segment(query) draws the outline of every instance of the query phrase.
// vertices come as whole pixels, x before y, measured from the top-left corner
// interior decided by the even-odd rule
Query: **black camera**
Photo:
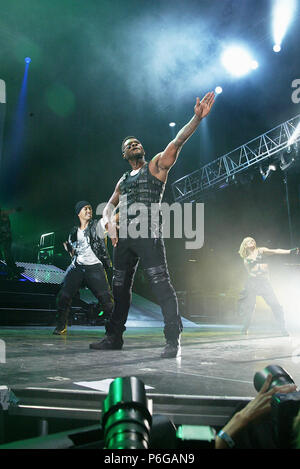
[[[104,431],[104,444],[106,449],[147,449],[149,445],[150,433],[152,422],[151,402],[147,399],[143,383],[135,377],[130,377],[126,378],[116,378],[110,385],[109,393],[103,403],[103,411],[102,424]]]
[[[104,439],[104,449],[162,449],[166,448],[170,449],[203,448],[213,448],[215,443],[215,431],[212,427],[204,426],[180,425],[177,429],[172,421],[162,415],[152,415],[152,400],[147,399],[143,382],[135,377],[125,377],[121,378],[116,378],[110,385],[109,392],[103,403],[102,424]]]
[[[293,430],[293,422],[300,409],[300,391],[289,393],[277,393],[272,396],[271,405],[271,423],[274,441],[277,448],[292,448],[294,439]],[[269,389],[274,388],[272,387],[291,384],[295,384],[294,381],[287,371],[281,367],[276,365],[272,365],[267,367],[260,372],[257,372],[254,377],[254,383],[255,389],[259,392],[268,375],[272,373],[272,380]]]

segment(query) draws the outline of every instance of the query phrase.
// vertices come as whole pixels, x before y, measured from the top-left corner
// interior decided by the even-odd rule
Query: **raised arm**
[[[262,247],[261,249],[260,247],[261,253],[271,255],[287,255],[293,253],[291,252],[295,252],[297,254],[299,254],[299,248],[291,249],[287,250],[283,249],[271,249],[264,247]]]
[[[160,180],[159,173],[163,177],[175,163],[182,147],[189,138],[195,131],[203,118],[207,116],[213,105],[215,96],[213,92],[208,92],[200,102],[199,96],[197,97],[194,109],[194,115],[188,123],[178,132],[176,136],[167,146],[164,151],[155,156],[150,163],[149,168],[155,171],[156,175]]]

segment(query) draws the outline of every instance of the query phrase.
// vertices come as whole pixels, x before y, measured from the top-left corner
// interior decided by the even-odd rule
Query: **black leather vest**
[[[131,171],[126,172],[123,176],[120,183],[120,189],[119,208],[123,207],[127,202],[127,210],[133,203],[142,203],[149,208],[153,202],[160,204],[162,199],[165,187],[165,183],[158,179],[150,173],[148,163],[146,163],[136,175],[132,176],[130,174]]]
[[[129,171],[124,174],[120,182],[119,213],[119,226],[123,227],[129,224],[142,227],[141,223],[145,223],[144,227],[147,227],[148,234],[152,237],[158,237],[161,233],[161,221],[160,206],[166,184],[158,179],[150,173],[148,163],[146,163],[135,176],[131,176]],[[141,209],[136,204],[143,204]]]

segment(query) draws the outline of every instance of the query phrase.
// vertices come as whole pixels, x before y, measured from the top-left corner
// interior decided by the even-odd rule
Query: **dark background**
[[[7,99],[0,178],[0,206],[7,208],[22,206],[23,212],[11,216],[16,260],[36,262],[38,244],[42,233],[55,232],[58,245],[57,252],[62,254],[57,262],[65,268],[69,261],[60,246],[74,221],[73,209],[77,200],[89,200],[94,207],[108,200],[119,178],[128,168],[121,156],[121,140],[128,135],[135,135],[142,141],[149,159],[164,148],[172,137],[169,121],[175,121],[177,131],[192,117],[195,98],[221,85],[224,92],[217,97],[213,110],[184,147],[176,164],[170,173],[164,200],[172,202],[171,183],[298,114],[299,106],[291,101],[293,79],[300,78],[300,45],[299,8],[285,37],[281,53],[274,54],[271,24],[272,4],[269,0],[213,0],[207,1],[181,0],[0,0],[0,78],[6,81]],[[176,289],[203,292],[235,292],[240,289],[245,272],[237,252],[244,236],[254,236],[260,246],[288,248],[300,244],[299,172],[296,165],[289,172],[289,182],[293,232],[289,231],[283,174],[278,170],[264,183],[257,171],[250,182],[225,189],[205,200],[205,245],[199,251],[187,251],[184,247],[185,240],[166,239],[169,266]],[[258,69],[239,79],[232,79],[220,65],[220,55],[225,45],[236,42],[247,46],[260,64]],[[25,68],[24,59],[30,55],[25,103],[20,112],[20,94]],[[135,288],[146,294],[143,278],[140,273]]]

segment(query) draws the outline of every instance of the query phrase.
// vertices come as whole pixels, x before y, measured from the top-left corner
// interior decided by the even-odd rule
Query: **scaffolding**
[[[285,150],[290,151],[291,146],[297,146],[297,142],[300,141],[300,113],[298,115],[283,123],[232,151],[207,164],[199,169],[179,179],[172,184],[173,197],[176,202],[185,202],[197,200],[203,195],[211,189],[220,189],[234,181],[237,173],[243,172],[254,166],[259,166],[272,157],[279,156]]]

